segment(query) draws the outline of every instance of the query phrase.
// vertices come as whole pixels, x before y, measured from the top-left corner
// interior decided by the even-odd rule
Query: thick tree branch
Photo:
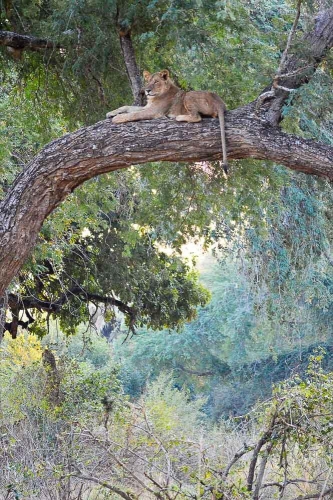
[[[34,309],[40,311],[44,311],[48,313],[58,313],[62,307],[76,297],[86,302],[96,302],[114,306],[125,315],[129,318],[130,329],[134,331],[135,322],[137,317],[137,313],[134,308],[115,298],[101,295],[89,292],[82,287],[77,285],[67,290],[57,299],[53,301],[43,300],[33,296],[19,296],[12,293],[8,294],[8,307],[13,315],[13,320],[4,324],[4,329],[9,331],[14,339],[16,337],[18,325],[26,329],[30,324],[34,322],[34,318],[30,315],[29,310]],[[23,310],[28,318],[28,321],[19,320],[18,315]]]
[[[221,158],[220,134],[218,120],[206,119],[196,124],[184,124],[165,118],[155,120],[116,125],[109,120],[105,120],[62,137],[46,146],[18,177],[0,206],[0,296],[2,295],[31,252],[42,224],[46,217],[78,186],[91,177],[137,164],[158,161],[192,161],[217,160]],[[229,159],[253,158],[269,160],[283,164],[292,169],[326,178],[333,179],[333,148],[327,145],[285,134],[261,121],[256,117],[254,105],[249,105],[226,114],[228,153]]]
[[[37,297],[31,296],[26,297],[18,296],[12,293],[8,297],[8,306],[13,308],[19,305],[22,305],[24,309],[36,309],[40,311],[53,312],[59,312],[62,306],[75,297],[79,297],[89,301],[93,301],[114,306],[118,308],[122,312],[132,317],[135,313],[134,309],[121,301],[112,297],[104,296],[95,293],[91,293],[80,286],[75,286],[63,293],[57,300],[53,301],[42,300]]]
[[[11,48],[21,50],[27,49],[35,51],[50,49],[61,48],[60,45],[53,42],[49,40],[28,35],[23,35],[16,33],[8,31],[0,31],[0,45],[4,45]]]

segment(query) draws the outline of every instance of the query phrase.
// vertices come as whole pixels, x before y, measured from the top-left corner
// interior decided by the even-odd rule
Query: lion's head
[[[172,82],[169,77],[169,73],[168,70],[162,70],[162,71],[152,74],[147,71],[143,71],[143,76],[146,83],[145,88],[144,86],[145,93],[147,97],[154,97],[161,96],[166,93],[169,89]]]

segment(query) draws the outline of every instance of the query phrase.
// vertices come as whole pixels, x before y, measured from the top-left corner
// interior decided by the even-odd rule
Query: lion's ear
[[[144,71],[143,73],[143,77],[145,81],[149,81],[150,77],[151,77],[151,73],[148,71]]]
[[[159,72],[160,76],[164,79],[167,80],[169,77],[169,71],[167,70],[163,70]]]

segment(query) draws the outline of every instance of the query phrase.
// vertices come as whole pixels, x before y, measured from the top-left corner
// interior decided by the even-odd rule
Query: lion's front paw
[[[114,111],[111,111],[106,114],[106,118],[111,118],[115,116],[116,116],[117,113],[115,109]]]
[[[122,114],[118,114],[120,115],[116,115],[113,119],[112,122],[115,123],[123,123],[127,121],[128,121],[126,117],[126,115]]]

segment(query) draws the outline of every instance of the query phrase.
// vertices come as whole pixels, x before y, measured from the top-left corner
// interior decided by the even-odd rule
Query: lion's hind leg
[[[194,123],[195,122],[199,122],[202,120],[197,103],[186,94],[184,101],[184,106],[186,113],[187,114],[181,114],[175,117],[177,121],[182,121]]]
[[[191,122],[192,123],[196,122],[200,122],[202,119],[199,113],[188,114],[180,115],[176,116],[176,120],[179,121]]]

